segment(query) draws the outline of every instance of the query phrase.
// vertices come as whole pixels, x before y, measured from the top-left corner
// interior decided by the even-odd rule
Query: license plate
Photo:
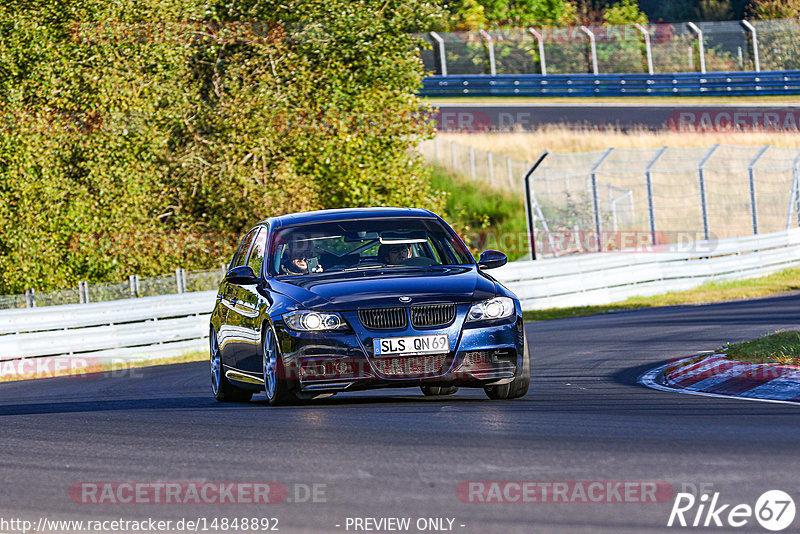
[[[375,356],[394,355],[413,355],[439,353],[445,353],[449,352],[449,339],[448,335],[427,335],[423,336],[400,337],[388,338],[377,338],[373,340],[374,352]]]

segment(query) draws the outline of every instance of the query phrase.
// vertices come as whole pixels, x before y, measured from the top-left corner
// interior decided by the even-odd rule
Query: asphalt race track
[[[532,131],[548,125],[564,125],[576,128],[617,128],[623,131],[641,130],[685,132],[708,131],[731,133],[750,131],[798,132],[800,121],[800,105],[793,103],[729,103],[725,104],[658,102],[657,97],[653,102],[645,103],[602,102],[554,103],[509,102],[503,103],[472,103],[429,100],[438,109],[434,117],[438,132],[489,132]]]
[[[761,493],[776,488],[800,499],[800,406],[701,397],[647,389],[635,383],[640,373],[664,361],[800,324],[799,294],[752,301],[656,309],[528,324],[535,349],[532,391],[516,401],[488,401],[481,390],[461,390],[455,397],[423,398],[417,390],[392,390],[346,395],[299,407],[269,408],[262,399],[247,405],[218,405],[210,395],[207,363],[193,363],[138,370],[92,378],[69,378],[0,384],[0,518],[67,519],[277,517],[280,532],[345,532],[347,517],[411,517],[454,518],[453,531],[463,533],[696,531],[666,527],[673,500],[660,503],[462,503],[455,494],[460,482],[473,481],[665,481],[679,490],[706,484],[725,503],[753,505]],[[317,503],[285,502],[271,505],[125,504],[75,504],[67,493],[73,484],[90,481],[192,481],[277,481],[288,487],[290,500],[301,485],[324,484]],[[738,532],[766,532],[753,520]],[[800,517],[789,530],[800,528]]]

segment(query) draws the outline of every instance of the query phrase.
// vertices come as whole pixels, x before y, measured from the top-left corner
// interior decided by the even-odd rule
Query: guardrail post
[[[547,76],[547,71],[545,55],[544,43],[542,34],[538,31],[533,28],[528,28],[528,31],[536,38],[538,45],[540,64],[541,73],[543,76]]]
[[[456,170],[457,159],[456,156],[456,145],[455,141],[451,141],[451,166],[454,171]]]
[[[546,157],[549,151],[545,150],[540,155],[524,176],[523,185],[524,185],[526,221],[527,225],[529,250],[532,260],[536,260],[535,226],[533,216],[533,211],[531,194],[530,189],[530,179],[535,171]]]
[[[33,288],[25,290],[25,299],[27,308],[36,308],[35,296],[35,292]]]
[[[129,288],[130,286],[131,297],[138,297],[139,293],[139,276],[134,274],[129,276]]]
[[[758,234],[758,221],[756,197],[754,167],[757,162],[770,146],[771,145],[766,145],[761,148],[750,162],[748,166],[749,183],[750,197],[751,213],[753,232],[754,235]]]
[[[692,22],[688,22],[687,24],[689,28],[693,30],[696,34],[698,38],[699,50],[701,73],[706,73],[705,52],[704,47],[703,32],[696,24]]]
[[[648,74],[654,74],[654,69],[651,44],[650,35],[646,28],[640,23],[635,24],[635,28],[641,32],[644,38],[646,51],[646,58],[648,66]]]
[[[512,190],[514,189],[514,183],[511,157],[507,156],[506,159],[507,165],[507,169],[509,185]]]
[[[473,181],[477,179],[476,174],[476,169],[475,158],[474,147],[470,146],[469,148],[470,168],[471,177]]]
[[[654,206],[652,180],[652,168],[666,151],[668,147],[662,146],[648,163],[646,167],[646,174],[645,172],[648,207],[648,214],[651,237],[651,241],[653,246],[657,245],[656,229],[654,211]]]
[[[760,73],[760,64],[758,43],[757,34],[757,30],[750,22],[746,20],[741,20],[742,24],[751,33],[753,50],[754,63],[755,71]]]
[[[494,184],[493,159],[493,155],[489,150],[487,153],[488,175],[489,180],[489,184],[492,185]]]
[[[437,41],[439,50],[440,67],[441,75],[443,76],[447,76],[447,70],[444,40],[435,32],[430,32],[430,36]]]
[[[434,148],[434,159],[437,164],[438,164],[440,159],[439,156],[439,140],[437,136],[434,136],[433,140]]]
[[[591,175],[592,200],[595,229],[597,241],[597,251],[602,253],[601,219],[600,214],[598,193],[597,180],[597,170],[608,157],[613,152],[614,148],[607,148],[596,162],[595,162],[590,171]]]
[[[594,76],[599,74],[596,45],[596,41],[594,33],[586,25],[582,25],[580,29],[589,37],[592,63],[593,72]]]
[[[482,29],[478,31],[484,38],[486,41],[489,54],[490,69],[490,73],[492,76],[496,76],[496,69],[495,56],[492,36],[485,30]]]
[[[705,240],[709,240],[709,228],[707,203],[704,174],[704,166],[714,153],[718,149],[720,145],[718,144],[711,147],[711,148],[701,160],[698,165],[698,175],[700,194],[701,207],[704,237]]]

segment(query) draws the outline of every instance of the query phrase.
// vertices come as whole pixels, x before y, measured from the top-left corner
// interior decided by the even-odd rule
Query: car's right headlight
[[[514,314],[515,308],[513,300],[507,297],[496,297],[489,300],[476,303],[472,305],[467,315],[466,322],[490,321],[509,317]]]
[[[339,314],[331,313],[318,312],[310,310],[301,310],[292,312],[282,315],[284,322],[289,328],[299,331],[318,331],[335,330],[347,328],[347,324]]]

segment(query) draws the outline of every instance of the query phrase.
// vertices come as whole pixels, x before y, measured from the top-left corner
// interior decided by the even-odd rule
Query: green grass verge
[[[739,361],[762,363],[775,363],[795,365],[800,365],[800,331],[784,331],[769,334],[755,340],[723,346],[720,350],[725,352],[728,358]]]
[[[526,254],[526,242],[527,228],[525,218],[525,210],[522,196],[491,187],[483,181],[473,181],[466,177],[440,166],[433,165],[431,169],[431,183],[434,189],[445,192],[447,196],[444,218],[463,236],[473,251],[492,249],[500,250],[507,254],[512,261]]]
[[[761,96],[730,96],[674,97],[670,96],[658,97],[526,97],[517,97],[513,96],[501,97],[429,97],[422,100],[433,105],[442,105],[452,103],[470,103],[493,104],[511,103],[522,104],[564,104],[568,103],[581,104],[591,103],[600,104],[618,103],[647,104],[657,105],[662,104],[736,104],[745,105],[757,103],[770,103],[774,104],[787,103],[800,103],[800,95],[765,95]]]
[[[710,282],[686,291],[674,292],[648,297],[634,297],[622,302],[607,305],[549,309],[523,312],[524,320],[536,321],[610,313],[650,307],[706,303],[762,297],[800,289],[800,268],[793,268],[758,278],[721,282]]]

